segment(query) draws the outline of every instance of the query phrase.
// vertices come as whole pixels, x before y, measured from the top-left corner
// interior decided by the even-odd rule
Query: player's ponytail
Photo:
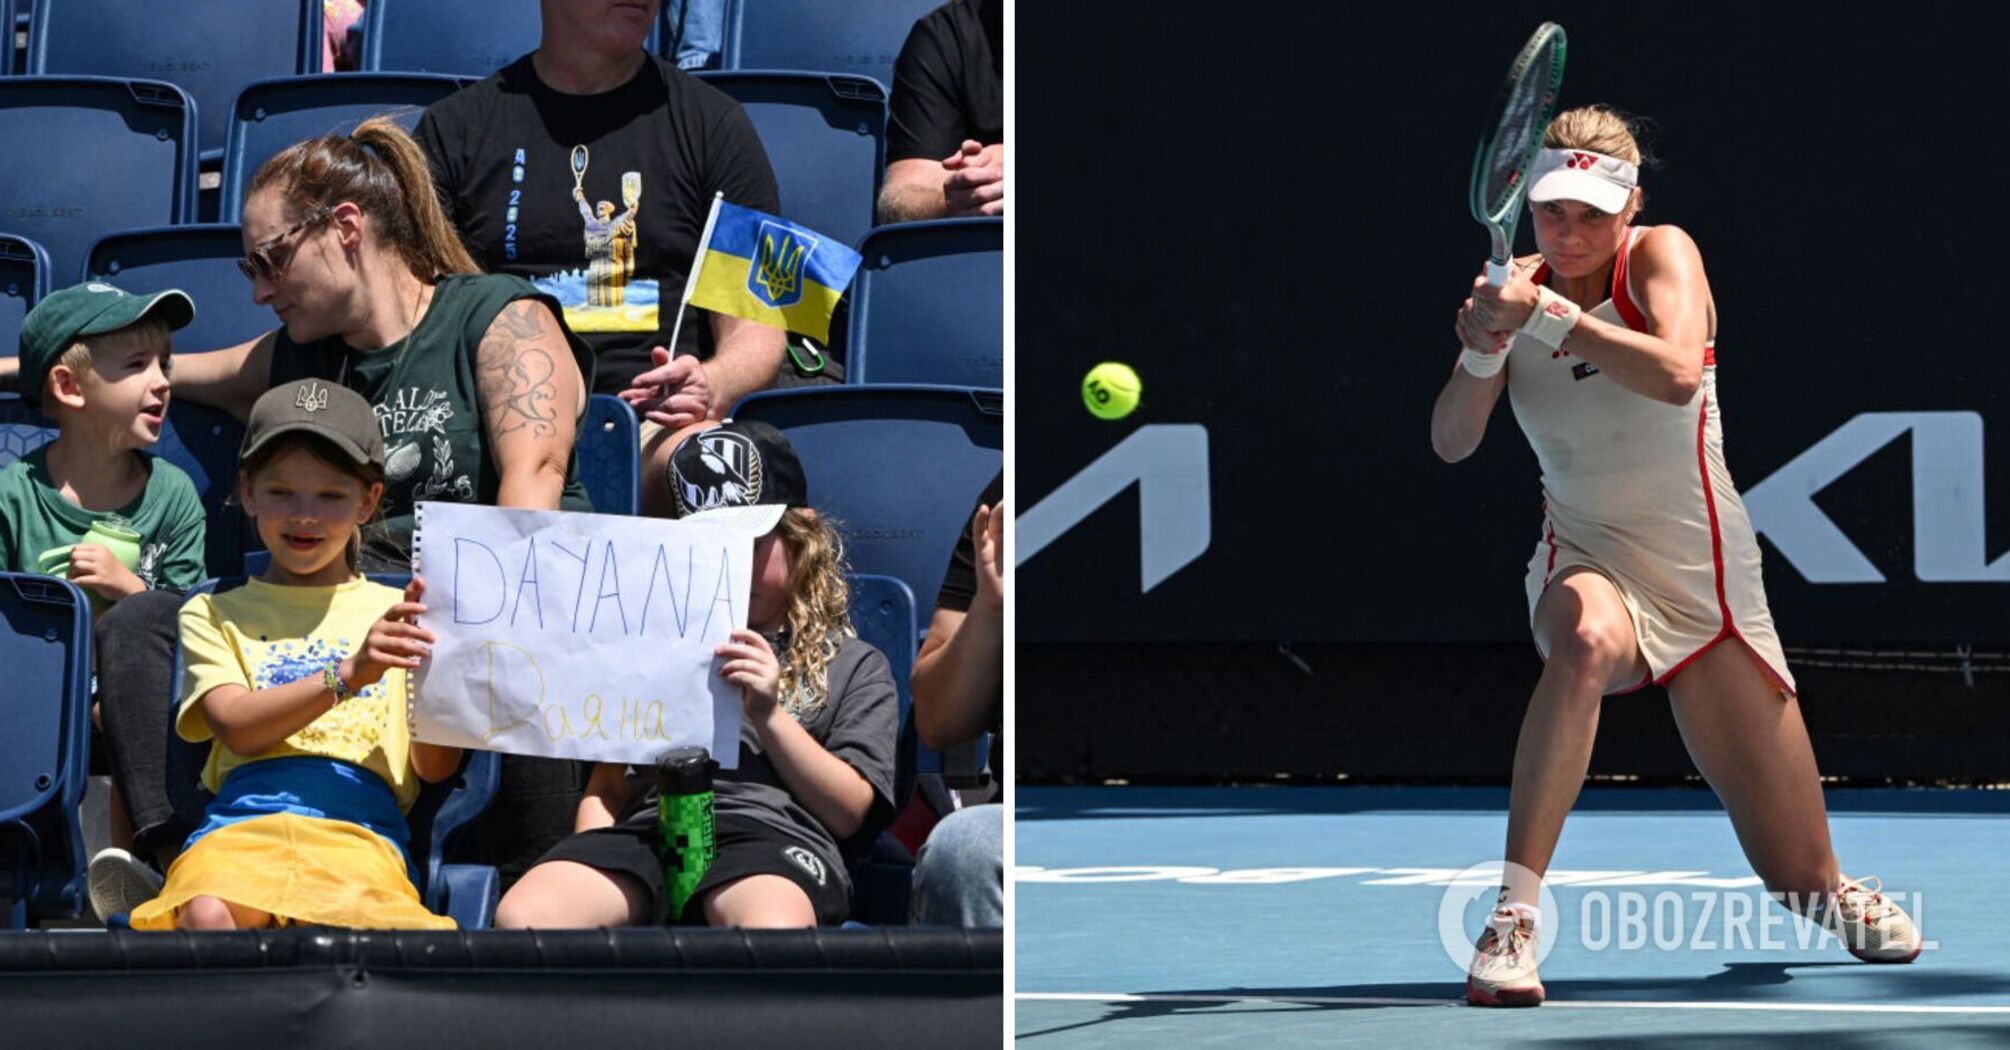
[[[272,157],[259,168],[247,191],[247,197],[271,187],[279,187],[296,218],[316,208],[351,201],[369,217],[379,240],[396,251],[416,277],[429,283],[444,275],[482,272],[479,265],[466,250],[442,210],[423,154],[404,128],[386,117],[375,117],[361,123],[350,135],[330,135],[302,141]]]

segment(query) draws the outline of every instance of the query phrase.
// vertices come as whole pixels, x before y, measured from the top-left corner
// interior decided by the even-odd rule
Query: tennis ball
[[[1087,411],[1101,419],[1114,420],[1127,416],[1138,406],[1142,383],[1135,371],[1126,364],[1115,362],[1103,362],[1091,369],[1082,382],[1082,395]]]

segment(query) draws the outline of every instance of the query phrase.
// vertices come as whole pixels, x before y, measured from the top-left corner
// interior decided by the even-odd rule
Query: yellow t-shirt
[[[253,691],[321,674],[330,660],[339,660],[362,646],[372,624],[403,597],[399,590],[360,577],[334,587],[282,586],[255,579],[222,594],[195,596],[180,611],[180,632],[186,667],[177,723],[179,736],[194,743],[214,739],[198,700],[215,687],[233,684]],[[405,671],[393,668],[379,681],[338,704],[276,746],[247,757],[214,742],[203,775],[203,783],[214,793],[232,769],[252,761],[297,756],[326,757],[354,763],[379,774],[391,788],[402,810],[409,811],[421,788],[410,764]]]

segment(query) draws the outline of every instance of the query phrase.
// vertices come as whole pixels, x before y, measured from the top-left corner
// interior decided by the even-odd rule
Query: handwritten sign
[[[741,711],[739,687],[718,678],[713,650],[747,621],[753,536],[722,525],[619,516],[510,509],[456,503],[421,502],[413,563],[427,584],[421,624],[438,636],[431,655],[414,678],[414,737],[424,742],[540,756],[647,764],[672,746],[703,746],[727,769],[737,763]]]

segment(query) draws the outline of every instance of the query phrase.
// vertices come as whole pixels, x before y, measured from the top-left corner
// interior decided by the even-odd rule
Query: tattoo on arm
[[[478,348],[477,363],[485,415],[496,438],[530,427],[531,437],[544,438],[557,434],[556,389],[554,383],[556,368],[549,334],[540,320],[545,308],[536,302],[520,300],[504,308]]]

